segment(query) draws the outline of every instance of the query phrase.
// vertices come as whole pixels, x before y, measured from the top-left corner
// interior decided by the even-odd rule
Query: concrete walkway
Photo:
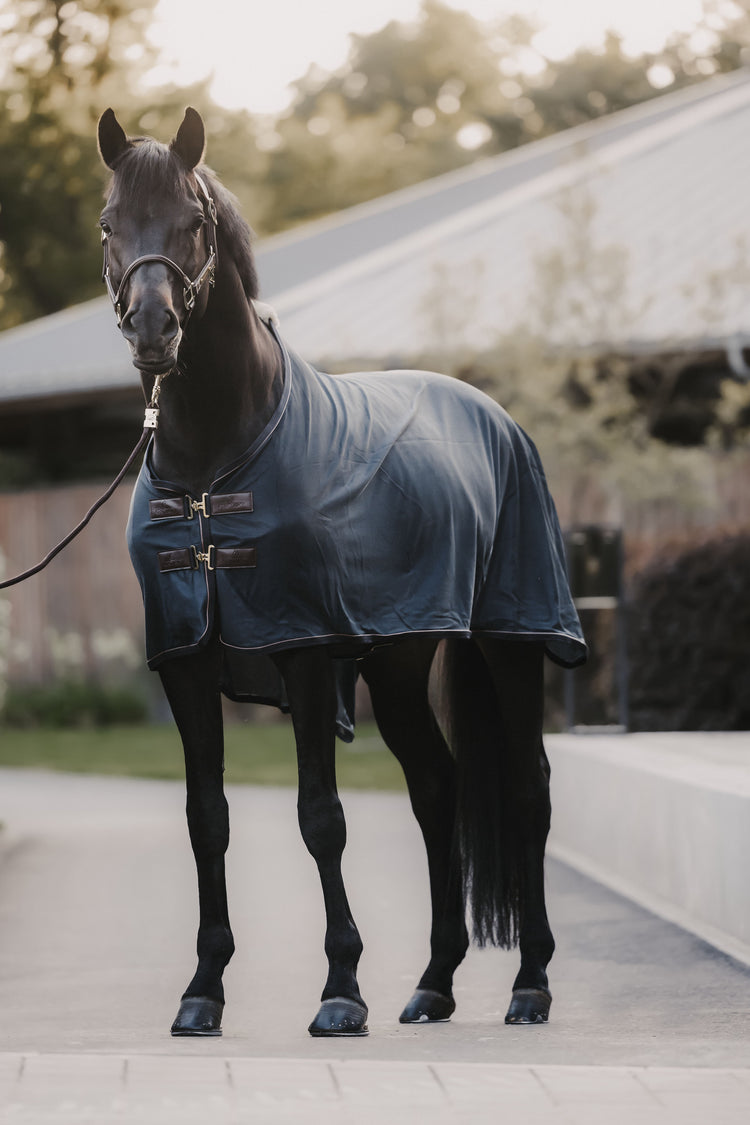
[[[370,1008],[370,1037],[362,1040],[313,1041],[306,1033],[325,975],[322,902],[314,867],[299,838],[293,791],[231,789],[232,841],[228,862],[230,906],[238,951],[226,974],[227,1002],[222,1040],[172,1040],[167,1032],[181,991],[193,970],[197,903],[180,785],[0,770],[0,813],[5,825],[0,863],[0,1122],[142,1123],[239,1122],[417,1122],[496,1122],[519,1112],[527,1123],[732,1123],[750,1121],[750,970],[559,863],[549,863],[549,908],[559,948],[552,964],[553,1009],[547,1027],[506,1028],[503,1020],[518,955],[473,949],[457,977],[457,1012],[450,1024],[401,1028],[396,1017],[427,960],[428,916],[426,865],[419,835],[404,796],[345,793],[349,835],[345,869],[349,894],[366,946],[359,979]]]

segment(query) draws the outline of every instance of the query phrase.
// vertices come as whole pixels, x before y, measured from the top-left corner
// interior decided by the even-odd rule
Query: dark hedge
[[[635,577],[630,589],[628,619],[630,726],[635,730],[750,730],[750,532],[713,539],[655,561]]]

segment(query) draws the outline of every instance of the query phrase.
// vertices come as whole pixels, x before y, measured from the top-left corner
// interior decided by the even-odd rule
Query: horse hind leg
[[[555,947],[546,909],[544,879],[544,858],[551,813],[549,785],[550,773],[542,738],[544,701],[543,648],[522,642],[480,642],[497,695],[511,820],[518,845],[515,855],[518,871],[519,897],[518,918],[521,965],[514,982],[511,1001],[506,1017],[507,1024],[530,1024],[547,1022],[552,999],[546,970]]]
[[[182,739],[185,759],[187,798],[186,810],[189,832],[197,869],[200,916],[197,944],[198,966],[182,997],[179,1011],[171,1030],[173,1036],[216,1036],[221,1034],[221,1021],[224,1005],[223,972],[235,949],[228,914],[224,859],[229,837],[228,808],[223,789],[223,725],[219,687],[218,651],[211,644],[199,653],[174,659],[160,669],[161,679]]]
[[[544,851],[550,823],[549,770],[542,740],[543,706],[543,648],[532,643],[488,640],[461,643],[459,662],[464,664],[459,677],[464,697],[458,708],[470,712],[471,744],[459,738],[458,752],[463,824],[461,846],[468,858],[475,934],[480,944],[489,943],[509,947],[519,942],[521,960],[505,1022],[511,1024],[545,1023],[548,1019],[551,997],[546,969],[556,947],[546,912],[544,884]]]
[[[455,1008],[452,989],[455,970],[464,958],[469,944],[460,874],[454,861],[453,845],[456,804],[455,764],[429,704],[428,682],[437,641],[413,638],[392,648],[376,650],[362,662],[362,673],[370,691],[375,717],[384,740],[403,768],[413,810],[422,832],[427,853],[432,909],[429,962],[413,995],[399,1017],[401,1023],[441,1022],[449,1019]]]

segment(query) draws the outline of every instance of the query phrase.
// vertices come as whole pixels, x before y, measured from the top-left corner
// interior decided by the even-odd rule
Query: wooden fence
[[[132,661],[133,654],[143,654],[143,613],[140,592],[127,552],[125,533],[131,490],[126,482],[80,536],[40,574],[3,593],[10,605],[9,679],[39,682],[66,671],[78,671],[86,677]],[[106,486],[87,485],[0,494],[0,541],[6,577],[37,563],[83,516]]]

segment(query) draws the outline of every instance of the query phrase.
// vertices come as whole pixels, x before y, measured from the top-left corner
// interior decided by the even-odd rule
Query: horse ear
[[[200,163],[203,156],[205,145],[205,133],[203,121],[199,113],[189,106],[185,112],[184,118],[179,128],[176,136],[170,145],[170,149],[178,155],[190,171]]]
[[[122,128],[118,122],[112,109],[108,108],[101,116],[98,126],[98,141],[100,154],[105,164],[112,169],[125,151],[132,146]]]

